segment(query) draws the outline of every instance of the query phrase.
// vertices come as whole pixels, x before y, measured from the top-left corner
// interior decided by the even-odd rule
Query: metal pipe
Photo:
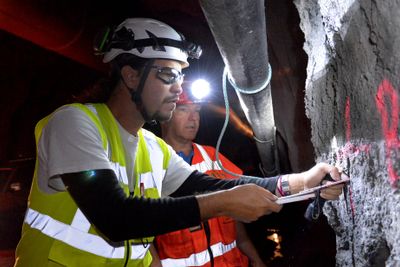
[[[264,171],[267,176],[275,175],[280,173],[279,161],[276,140],[276,134],[271,95],[271,88],[269,84],[256,93],[252,93],[253,90],[262,86],[265,82],[269,74],[268,69],[268,57],[264,1],[260,0],[200,0],[200,4],[228,71],[231,82],[241,89],[240,92],[236,91],[246,117],[253,129],[258,151],[262,162]]]

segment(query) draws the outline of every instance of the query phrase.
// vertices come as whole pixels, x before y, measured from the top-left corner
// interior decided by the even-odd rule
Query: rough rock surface
[[[400,132],[399,128],[400,80],[400,1],[390,0],[381,1],[363,0],[358,1],[352,0],[295,0],[301,19],[301,27],[305,35],[304,49],[309,57],[307,69],[306,94],[305,100],[307,116],[311,119],[312,139],[318,161],[326,161],[337,164],[346,169],[351,178],[351,182],[339,201],[329,202],[325,205],[324,212],[336,234],[337,249],[336,266],[400,266]]]

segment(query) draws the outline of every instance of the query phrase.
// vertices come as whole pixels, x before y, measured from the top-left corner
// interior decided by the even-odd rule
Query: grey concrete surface
[[[307,69],[306,94],[306,112],[311,121],[313,143],[318,161],[326,161],[348,169],[351,179],[350,185],[339,201],[329,202],[325,207],[324,211],[329,223],[335,231],[337,245],[336,266],[400,266],[400,159],[399,116],[400,78],[399,74],[400,60],[400,1],[391,0],[383,1],[359,0],[319,0],[313,1],[295,0],[301,19],[301,27],[305,34],[304,48],[309,58]]]

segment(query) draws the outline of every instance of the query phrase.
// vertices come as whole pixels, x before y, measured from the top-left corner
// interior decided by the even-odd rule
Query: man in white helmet
[[[203,220],[217,216],[229,216],[238,220],[248,222],[253,221],[263,215],[279,211],[282,207],[275,202],[280,191],[289,194],[317,185],[328,172],[337,180],[340,176],[336,168],[327,164],[319,164],[307,172],[265,179],[251,179],[219,180],[195,171],[185,162],[163,141],[142,128],[145,122],[164,121],[170,118],[182,91],[181,84],[183,79],[182,68],[188,67],[187,56],[196,57],[200,55],[199,47],[188,42],[170,26],[152,19],[136,18],[126,20],[99,40],[98,52],[104,53],[104,62],[111,64],[111,77],[108,97],[105,103],[87,104],[72,104],[61,107],[38,123],[35,129],[37,148],[37,158],[27,212],[24,221],[21,239],[16,250],[16,266],[150,266],[152,260],[149,248],[154,236],[160,234],[197,225]],[[341,186],[324,190],[321,195],[329,200],[337,198],[341,190]],[[216,191],[211,193],[192,195],[204,191]]]

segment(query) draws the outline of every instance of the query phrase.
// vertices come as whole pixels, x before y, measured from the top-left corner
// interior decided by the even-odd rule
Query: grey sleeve
[[[207,175],[197,171],[194,171],[185,181],[175,192],[170,195],[174,197],[186,196],[194,194],[220,190],[223,189],[228,189],[233,187],[239,185],[250,183],[256,184],[264,188],[273,193],[275,193],[278,177],[262,178],[255,177],[251,178],[247,177],[243,177],[238,179],[231,179],[227,180],[223,179],[218,179]]]

